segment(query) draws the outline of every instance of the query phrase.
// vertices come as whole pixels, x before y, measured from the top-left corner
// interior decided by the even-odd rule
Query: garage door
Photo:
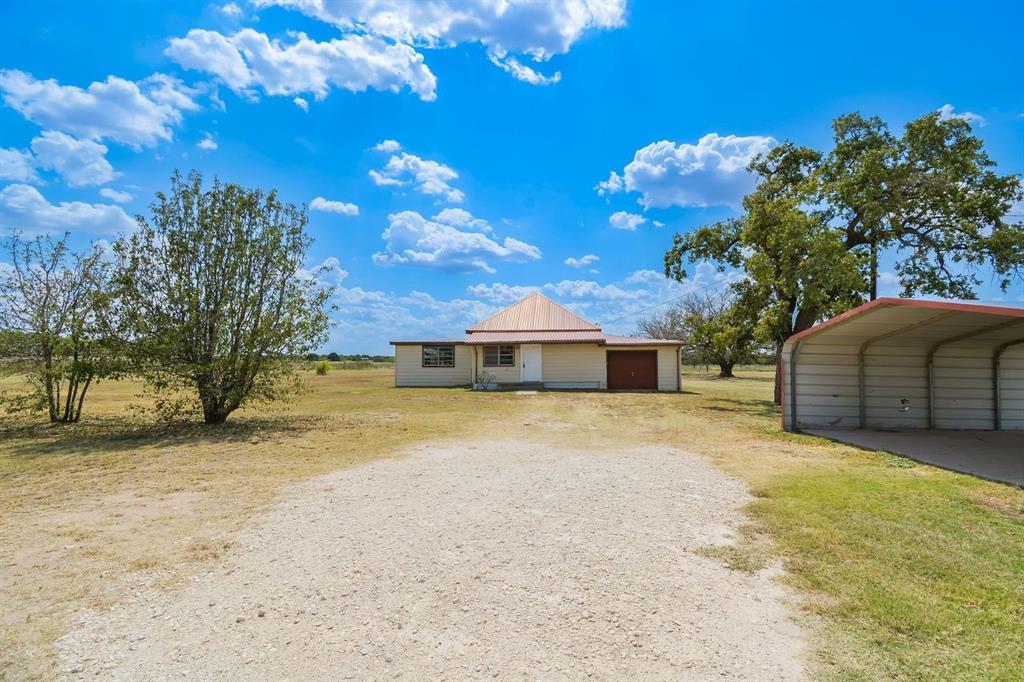
[[[657,389],[657,351],[607,351],[607,384],[609,389]]]

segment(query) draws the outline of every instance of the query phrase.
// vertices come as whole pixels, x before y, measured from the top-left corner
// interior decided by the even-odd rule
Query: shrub
[[[331,368],[331,363],[325,360],[326,361],[321,361],[316,364],[315,369],[317,375],[322,376],[326,375]]]

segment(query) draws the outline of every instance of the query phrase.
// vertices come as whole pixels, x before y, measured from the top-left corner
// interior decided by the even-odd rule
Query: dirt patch
[[[747,574],[701,554],[708,545],[734,542],[745,518],[736,510],[750,499],[742,484],[696,456],[658,445],[618,451],[577,450],[559,446],[507,441],[423,445],[400,459],[382,460],[330,474],[291,488],[281,502],[238,537],[222,563],[171,592],[154,588],[154,576],[136,577],[121,604],[106,612],[87,612],[58,643],[61,673],[99,674],[106,679],[392,678],[403,674],[417,679],[491,677],[643,679],[802,679],[806,636],[791,618],[784,591],[774,578],[776,566]]]

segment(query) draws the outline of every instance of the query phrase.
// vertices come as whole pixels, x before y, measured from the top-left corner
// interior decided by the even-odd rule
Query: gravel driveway
[[[243,534],[229,559],[171,593],[137,583],[120,607],[88,615],[59,642],[61,673],[108,679],[525,679],[803,679],[806,634],[792,621],[786,594],[767,570],[755,575],[733,571],[695,552],[703,546],[730,541],[743,518],[737,509],[750,499],[743,485],[697,456],[655,445],[608,452],[509,441],[429,444],[412,449],[407,456],[343,470],[291,488],[284,499]]]

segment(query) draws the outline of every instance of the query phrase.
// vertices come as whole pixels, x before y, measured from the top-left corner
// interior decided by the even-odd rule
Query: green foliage
[[[315,370],[317,375],[321,376],[325,376],[329,372],[332,367],[331,363],[325,360],[323,361],[319,361],[315,366]]]
[[[640,321],[637,326],[640,333],[651,338],[679,339],[685,342],[683,349],[683,359],[685,363],[706,366],[712,364],[719,365],[721,377],[732,377],[734,365],[751,360],[756,349],[755,330],[756,316],[728,291],[691,295],[662,313]]]
[[[68,233],[56,241],[43,235],[26,241],[17,231],[3,244],[10,261],[0,278],[0,374],[17,374],[28,378],[28,389],[6,393],[0,397],[0,404],[10,411],[46,411],[51,422],[71,423],[80,421],[89,387],[100,379],[119,376],[121,369],[120,355],[108,331],[112,310],[108,296],[110,267],[101,248],[95,245],[84,252],[73,252],[67,247]]]
[[[686,278],[686,265],[703,260],[713,261],[720,269],[740,268],[748,277],[735,286],[739,306],[758,313],[757,338],[778,348],[789,336],[876,296],[880,253],[888,251],[897,257],[896,273],[905,296],[924,294],[974,299],[982,267],[992,268],[1004,290],[1014,281],[1024,281],[1024,226],[1004,221],[1014,202],[1024,198],[1018,176],[999,175],[966,121],[929,114],[908,124],[901,138],[892,134],[881,120],[854,113],[834,120],[834,149],[827,155],[787,142],[754,159],[749,167],[759,184],[743,201],[744,215],[674,236],[673,246],[665,255],[665,274],[680,280]]]
[[[279,201],[277,194],[216,181],[206,190],[197,171],[184,178],[173,175],[170,194],[158,193],[149,220],[139,216],[139,230],[118,240],[114,247],[118,260],[115,281],[123,316],[123,327],[134,368],[161,397],[164,413],[201,412],[206,423],[220,423],[243,404],[278,399],[298,389],[297,359],[326,342],[329,325],[328,301],[331,291],[302,266],[311,240],[306,231],[305,211]]]

